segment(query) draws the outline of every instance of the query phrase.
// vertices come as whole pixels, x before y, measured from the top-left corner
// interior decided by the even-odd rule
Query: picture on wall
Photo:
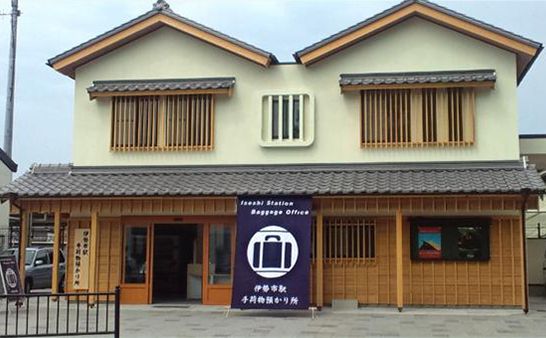
[[[415,217],[410,220],[411,226],[411,257],[415,260],[458,260],[465,261],[488,260],[490,255],[490,243],[489,233],[490,219],[482,217],[470,218],[452,217],[429,217],[425,218]]]
[[[428,259],[439,259],[442,257],[441,242],[442,236],[441,231],[441,227],[420,226],[418,229],[418,252],[419,258]]]
[[[482,232],[483,232],[481,227],[458,227],[458,236],[457,245],[459,258],[464,259],[479,259],[482,255]]]

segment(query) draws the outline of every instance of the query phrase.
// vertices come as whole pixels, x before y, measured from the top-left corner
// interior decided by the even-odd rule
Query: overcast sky
[[[19,165],[19,175],[33,163],[66,163],[71,162],[72,134],[73,84],[71,79],[56,72],[45,64],[47,59],[131,19],[151,9],[154,0],[18,0],[22,15],[19,19],[16,77],[16,93],[13,158]],[[292,61],[292,53],[400,2],[398,1],[302,0],[169,0],[171,8],[179,14],[274,53],[280,61]],[[540,42],[546,42],[546,1],[437,1],[439,4]],[[540,57],[519,87],[519,133],[546,133],[544,99],[546,95],[546,52]],[[3,145],[6,82],[7,75],[10,22],[8,16],[0,16],[0,140]],[[11,0],[0,0],[0,13],[9,13]]]

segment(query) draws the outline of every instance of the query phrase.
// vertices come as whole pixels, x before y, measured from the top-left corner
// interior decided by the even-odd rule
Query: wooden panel
[[[331,260],[324,259],[324,304],[331,304],[332,299],[357,299],[360,304],[395,304],[396,298],[396,291],[395,230],[395,223],[393,218],[375,218],[375,258],[371,260],[357,260],[342,258]],[[324,232],[331,231],[334,239],[335,233],[325,227]],[[334,245],[325,242],[325,247]],[[352,236],[359,236],[358,232]]]
[[[372,90],[390,90],[411,89],[434,88],[481,88],[494,89],[495,85],[495,81],[483,81],[481,82],[469,82],[447,83],[425,83],[403,84],[386,84],[370,85],[366,84],[356,85],[342,85],[341,88],[342,92],[352,92]]]
[[[376,147],[398,145],[404,145],[411,142],[410,133],[409,134],[411,117],[410,110],[410,92],[407,90],[375,90],[361,92],[361,143],[363,147]]]
[[[74,290],[73,285],[73,278],[74,268],[73,255],[69,254],[74,252],[74,246],[75,240],[74,235],[75,229],[89,229],[91,222],[90,218],[82,219],[73,218],[68,220],[68,233],[67,244],[66,253],[67,251],[65,267],[66,271],[65,278],[65,286],[67,292],[78,292],[78,290]]]
[[[60,258],[59,260],[61,245],[61,214],[59,209],[54,214],[54,230],[53,251],[52,272],[51,287],[51,291],[53,294],[58,293],[59,289],[59,268]]]
[[[213,146],[213,95],[208,94],[204,95],[189,95],[155,96],[151,95],[143,96],[121,96],[112,98],[112,117],[111,150],[116,151],[168,150],[189,151],[203,151],[212,150]]]
[[[20,224],[20,230],[18,251],[19,273],[20,279],[24,289],[25,285],[26,273],[25,267],[26,257],[26,250],[28,246],[29,233],[30,223],[30,213],[28,210],[24,210],[21,215]]]
[[[450,88],[430,88],[390,90],[373,90],[361,91],[361,147],[423,146],[463,146],[472,145],[474,138],[474,93],[472,89]]]
[[[131,91],[109,92],[94,92],[89,94],[90,98],[93,99],[99,97],[115,97],[138,96],[151,96],[160,95],[164,96],[183,95],[197,95],[202,94],[225,95],[232,95],[232,89],[228,88],[223,88],[221,89],[201,89],[179,90],[167,90],[145,91]]]
[[[522,305],[521,286],[521,271],[522,259],[520,249],[520,220],[515,217],[505,217],[501,218],[494,218],[490,230],[490,245],[491,255],[490,260],[482,262],[462,261],[411,261],[410,256],[410,228],[408,223],[404,225],[404,266],[408,267],[404,273],[404,300],[405,304],[424,305],[491,305],[514,306]]]
[[[99,241],[98,248],[98,270],[97,291],[102,292],[110,292],[114,291],[116,286],[120,285],[121,280],[122,238],[121,227],[119,218],[112,218],[110,219],[100,219]]]

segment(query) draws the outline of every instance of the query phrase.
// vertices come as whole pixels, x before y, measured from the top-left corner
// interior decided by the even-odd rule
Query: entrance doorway
[[[235,219],[231,217],[184,217],[184,222],[174,217],[124,217],[123,222],[123,235],[121,299],[123,304],[145,304],[167,302],[193,302],[211,305],[228,305],[231,300],[232,281],[235,246]]]
[[[152,303],[165,302],[171,302],[192,301],[201,302],[202,296],[203,231],[202,226],[195,224],[154,224],[153,249],[153,264]]]

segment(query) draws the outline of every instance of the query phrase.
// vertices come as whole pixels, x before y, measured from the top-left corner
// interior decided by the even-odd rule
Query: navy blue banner
[[[312,201],[310,196],[286,196],[264,197],[252,196],[250,197],[239,197],[237,213],[237,234],[232,299],[231,308],[250,309],[308,309],[310,290],[309,280],[310,276],[310,244],[312,215],[311,217]]]

